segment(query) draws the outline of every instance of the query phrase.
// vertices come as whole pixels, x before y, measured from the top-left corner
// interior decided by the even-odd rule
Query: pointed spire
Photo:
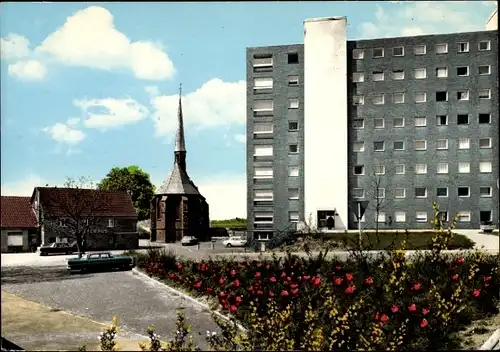
[[[180,84],[179,93],[178,115],[178,123],[176,135],[175,147],[174,151],[177,152],[186,152],[185,143],[184,132],[183,123],[182,102],[181,104],[182,92],[182,84]]]

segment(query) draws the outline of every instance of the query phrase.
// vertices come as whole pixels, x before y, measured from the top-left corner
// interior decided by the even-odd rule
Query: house
[[[30,203],[30,197],[6,196],[1,196],[1,201],[0,205],[1,213],[1,220],[0,224],[1,234],[1,252],[25,252],[30,251],[30,244],[34,242],[38,245],[39,241],[37,234],[38,225],[36,217]]]
[[[40,235],[43,243],[64,242],[72,243],[76,241],[77,235],[83,236],[85,248],[91,250],[131,249],[138,249],[137,215],[130,196],[126,191],[105,191],[92,189],[72,188],[36,187],[30,200],[40,225]]]

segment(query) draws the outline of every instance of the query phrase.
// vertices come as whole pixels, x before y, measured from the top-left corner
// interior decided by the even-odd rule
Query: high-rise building
[[[249,228],[256,238],[271,238],[273,234],[299,225],[326,230],[342,230],[358,227],[355,201],[369,201],[367,209],[361,221],[364,228],[425,229],[433,217],[432,202],[437,202],[441,210],[440,217],[446,222],[458,215],[458,228],[479,228],[481,223],[498,223],[499,133],[498,90],[498,30],[475,32],[351,41],[346,40],[346,17],[307,19],[304,23],[304,44],[247,48],[247,207]]]

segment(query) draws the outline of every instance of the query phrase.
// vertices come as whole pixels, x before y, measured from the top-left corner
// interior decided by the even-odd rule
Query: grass
[[[235,218],[234,219],[220,220],[215,220],[211,221],[211,227],[214,228],[247,228],[247,219]]]
[[[1,335],[26,350],[60,350],[75,351],[84,344],[88,350],[96,351],[100,350],[100,344],[97,338],[106,326],[86,318],[77,316],[30,301],[9,293],[2,291],[1,300]],[[122,350],[139,351],[138,343],[146,340],[118,339],[118,347]],[[81,336],[71,334],[89,334],[83,340]]]

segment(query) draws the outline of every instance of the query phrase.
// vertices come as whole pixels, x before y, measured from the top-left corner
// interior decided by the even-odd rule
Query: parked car
[[[77,250],[76,244],[73,245],[68,243],[52,243],[47,245],[43,244],[40,248],[39,250],[40,252],[40,256],[44,256],[52,254],[71,254],[78,251]]]
[[[237,236],[233,236],[228,239],[223,241],[223,245],[227,247],[242,247],[246,246],[247,242],[247,240],[245,237]]]
[[[188,245],[194,245],[198,243],[198,239],[196,237],[192,236],[183,236],[181,240],[181,245],[185,246]]]
[[[132,269],[135,265],[135,261],[132,257],[124,256],[114,256],[109,252],[102,252],[100,253],[91,253],[84,257],[80,258],[76,258],[68,259],[67,268],[70,272],[78,271],[82,272],[87,271],[110,270],[113,269],[128,270]]]

